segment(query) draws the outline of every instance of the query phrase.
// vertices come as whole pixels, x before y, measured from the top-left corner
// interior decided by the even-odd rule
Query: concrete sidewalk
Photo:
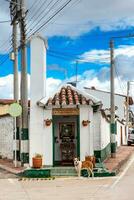
[[[116,158],[109,158],[104,161],[105,166],[110,172],[114,172],[112,171],[116,172],[116,174],[118,173],[123,165],[124,164],[127,162],[130,157],[134,152],[134,146],[121,146],[117,149]]]
[[[118,173],[123,165],[124,164],[125,164],[130,157],[134,152],[134,146],[122,146],[120,147],[119,147],[116,154],[116,158],[109,158],[104,161],[105,168],[110,172],[116,172],[116,174]],[[14,174],[18,174],[24,171],[25,169],[26,171],[26,167],[15,167],[13,161],[5,159],[0,159],[0,168],[5,170],[9,172]]]
[[[0,168],[5,170],[11,173],[16,174],[23,172],[26,168],[27,167],[15,167],[13,161],[12,160],[4,159],[0,159]]]

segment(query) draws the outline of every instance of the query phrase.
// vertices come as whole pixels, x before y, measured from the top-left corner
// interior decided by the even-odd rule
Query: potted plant
[[[41,168],[42,166],[42,155],[41,154],[37,154],[32,158],[33,164],[33,168]]]
[[[83,120],[82,123],[83,126],[87,126],[90,122],[89,120]]]
[[[52,122],[52,120],[50,119],[45,119],[47,120],[43,120],[45,121],[45,125],[48,126],[50,126]]]

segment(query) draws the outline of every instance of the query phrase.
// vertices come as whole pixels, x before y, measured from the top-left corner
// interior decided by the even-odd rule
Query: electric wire
[[[40,4],[38,3],[43,0],[37,1],[38,0],[34,0],[33,4],[29,7],[31,8],[28,8],[28,14],[31,12],[33,7],[35,7],[36,4]]]
[[[42,17],[38,20],[36,20],[36,22],[32,30],[31,30],[26,33],[28,34],[32,33],[30,32],[34,30],[34,27],[35,29],[37,25],[37,28],[42,21],[50,12],[51,10],[52,12],[52,10],[60,0],[57,0],[49,9],[45,14],[44,11],[44,10],[41,12],[39,16],[43,14],[41,13],[44,13]],[[49,4],[47,5],[49,6],[51,2],[55,1],[53,0],[51,0]],[[48,9],[47,7],[46,9]],[[39,17],[38,16],[38,18],[39,18]]]
[[[32,33],[31,34],[31,35],[30,34],[28,38],[32,37],[31,36],[32,35],[39,31],[40,29],[41,31],[44,27],[46,25],[57,15],[69,4],[72,0],[68,0],[70,1],[65,1],[67,2],[63,5],[52,15],[38,28]]]
[[[36,12],[32,12],[32,14],[28,20],[28,25],[31,25],[30,24],[30,22],[34,20],[35,17],[37,21],[37,19],[36,15],[39,13],[40,16],[40,9],[43,8],[44,3],[44,1],[39,8],[34,11]],[[42,2],[42,0],[38,0],[40,1],[38,3]],[[29,26],[26,28],[28,29],[29,27]],[[47,1],[48,0],[46,0],[45,4]],[[37,3],[37,2],[36,1],[36,3]],[[44,10],[45,9],[43,9],[43,10]],[[29,13],[28,12],[28,14],[29,14]],[[27,16],[28,18],[28,15]]]
[[[0,24],[4,23],[8,23],[12,21],[11,20],[7,20],[5,21],[0,21]]]
[[[123,94],[125,94],[126,88],[124,84],[121,80],[119,73],[119,71],[117,69],[118,62],[116,58],[116,60],[115,71],[117,79],[119,83],[120,88]]]

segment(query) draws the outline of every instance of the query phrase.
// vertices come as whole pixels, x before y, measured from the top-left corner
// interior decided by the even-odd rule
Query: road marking
[[[95,177],[90,180],[100,180],[113,179],[117,179],[117,176],[111,176],[107,177]]]
[[[8,181],[13,184],[15,184],[14,180],[9,178],[8,177]]]
[[[121,172],[120,176],[118,176],[117,180],[112,184],[110,188],[113,189],[125,175],[128,170],[134,161],[134,156],[133,156],[128,163],[126,167],[122,173]]]

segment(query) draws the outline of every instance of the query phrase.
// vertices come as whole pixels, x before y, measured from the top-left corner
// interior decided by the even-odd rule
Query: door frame
[[[55,137],[54,139],[55,135],[55,125],[54,120],[55,122],[54,118],[58,116],[52,116],[53,123],[52,134],[52,141],[53,139],[52,143],[54,144],[52,146],[53,150],[52,148],[53,156],[53,166],[56,166],[61,164],[56,161],[55,160]],[[80,126],[79,119],[79,115],[75,115],[76,119],[77,127],[76,133],[77,132],[76,138],[77,140],[77,147],[76,152],[77,150],[77,155],[80,159]]]

